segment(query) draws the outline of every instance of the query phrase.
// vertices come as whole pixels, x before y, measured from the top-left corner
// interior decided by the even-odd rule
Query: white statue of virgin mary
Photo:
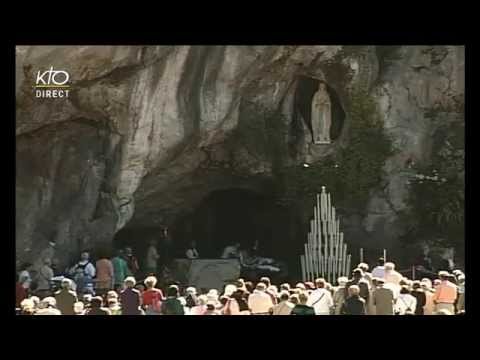
[[[330,144],[331,110],[331,103],[330,98],[326,89],[326,83],[320,82],[318,90],[314,95],[312,100],[311,117],[311,121],[313,133],[313,139],[315,144]]]

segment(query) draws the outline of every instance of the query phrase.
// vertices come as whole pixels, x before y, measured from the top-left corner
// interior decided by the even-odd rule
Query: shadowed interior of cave
[[[311,123],[311,106],[313,97],[319,86],[320,81],[319,80],[303,76],[300,76],[297,81],[297,86],[294,98],[294,107],[296,115],[301,115],[312,132]],[[331,103],[331,113],[332,121],[330,131],[330,139],[333,141],[337,139],[340,135],[344,124],[345,117],[345,113],[343,109],[338,95],[335,90],[326,83],[325,82]]]
[[[176,258],[184,258],[185,250],[194,239],[201,258],[219,258],[225,246],[238,242],[245,248],[251,248],[257,240],[259,256],[270,257],[283,262],[287,265],[289,273],[298,271],[299,265],[299,257],[303,244],[302,227],[298,216],[291,210],[278,206],[274,198],[266,195],[243,189],[230,189],[211,192],[191,213],[179,215],[171,227],[172,246],[170,255]],[[140,260],[145,256],[149,240],[155,239],[162,240],[162,229],[158,227],[148,227],[136,228],[127,226],[116,235],[114,242],[116,248],[131,246]],[[162,253],[161,241],[158,252]]]
[[[238,242],[245,248],[251,248],[258,240],[260,256],[282,257],[288,253],[285,249],[288,233],[289,222],[285,221],[288,215],[285,211],[277,206],[273,198],[247,190],[239,189],[231,189],[211,192],[193,212],[178,219],[172,229],[173,240],[178,250],[176,255],[180,256],[191,240],[195,240],[199,251],[205,258],[219,258],[225,246]]]

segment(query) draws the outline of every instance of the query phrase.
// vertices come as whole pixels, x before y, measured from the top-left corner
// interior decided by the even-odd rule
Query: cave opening
[[[161,245],[164,239],[162,227],[154,226],[133,226],[135,225],[123,228],[116,233],[113,242],[113,249],[123,249],[126,247],[131,247],[139,262],[140,267],[143,267],[150,241],[156,241],[159,246],[159,253],[162,261],[166,254],[161,252]]]
[[[175,257],[183,257],[191,241],[195,241],[201,258],[219,258],[226,246],[239,242],[241,248],[250,249],[257,243],[259,256],[272,258],[283,263],[287,266],[289,275],[295,275],[299,270],[299,256],[303,247],[301,239],[302,225],[297,213],[291,209],[279,206],[272,195],[239,188],[214,191],[207,195],[193,211],[178,217],[171,229],[173,239],[172,243]]]
[[[203,258],[218,258],[225,247],[237,242],[244,248],[250,248],[258,241],[260,254],[278,254],[278,244],[275,240],[281,224],[277,224],[276,218],[280,215],[273,199],[268,196],[244,189],[229,189],[215,191],[211,193],[190,213],[178,218],[172,229],[172,236],[177,249],[176,254],[180,256],[182,251],[189,245],[190,241],[195,240],[199,251]]]
[[[259,256],[272,258],[285,264],[288,270],[288,276],[298,277],[300,272],[299,256],[303,248],[304,231],[301,220],[297,212],[292,209],[279,206],[273,195],[240,188],[212,191],[195,207],[191,211],[178,215],[169,228],[169,232],[171,239],[168,247],[164,248],[165,241],[162,226],[143,226],[139,227],[132,224],[122,229],[116,234],[113,246],[117,248],[131,247],[139,260],[141,267],[151,240],[157,240],[159,253],[162,258],[185,258],[186,250],[192,241],[196,241],[196,246],[202,259],[219,259],[225,247],[237,242],[245,249],[251,249],[257,241]]]
[[[311,115],[311,108],[313,96],[317,92],[320,82],[320,80],[304,76],[299,76],[297,80],[297,85],[294,98],[294,110],[296,118],[302,118],[312,134]],[[331,116],[332,120],[330,130],[330,139],[333,141],[340,137],[344,124],[346,115],[341,103],[339,96],[335,90],[327,83],[325,81],[326,89],[331,101]]]

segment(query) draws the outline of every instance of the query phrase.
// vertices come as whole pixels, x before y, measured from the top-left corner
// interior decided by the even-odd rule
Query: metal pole
[[[313,272],[313,276],[315,276],[316,263],[315,250],[314,252],[315,247],[313,241],[313,235],[310,231],[309,236],[309,238],[310,248],[312,256],[312,263],[313,267],[312,268]],[[312,225],[312,222],[311,223]]]
[[[304,243],[305,253],[305,260],[306,276],[305,280],[306,282],[309,276],[310,268],[310,263],[308,249],[308,243],[306,243],[305,245]]]
[[[305,260],[305,255],[301,255],[300,261],[301,260],[302,277],[302,282],[305,282],[306,281]]]
[[[317,251],[319,264],[318,268],[319,270],[319,274],[322,274],[322,256],[321,252],[322,240],[321,217],[321,205],[322,207],[321,201],[320,203],[321,197],[317,192],[316,199],[317,217],[316,222],[317,234],[317,247],[318,245]]]
[[[352,273],[351,272],[351,254],[349,254],[347,258],[347,266],[348,274]]]
[[[315,204],[314,206],[314,210],[313,229],[313,235],[314,251],[314,255],[316,259],[316,267],[315,269],[318,277],[319,270],[319,266],[318,247],[318,215],[319,215]]]
[[[321,201],[321,220],[324,221],[326,220],[326,212],[327,204],[325,188],[326,187],[322,186]]]

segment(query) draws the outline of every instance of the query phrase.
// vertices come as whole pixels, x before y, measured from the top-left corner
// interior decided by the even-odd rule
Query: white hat
[[[457,269],[455,271],[454,269],[452,273],[456,276],[458,277],[459,276],[463,274],[463,272],[461,270]]]
[[[81,302],[77,302],[73,304],[74,311],[75,313],[79,313],[83,311],[84,311],[84,304]]]
[[[218,291],[215,289],[211,289],[207,294],[207,299],[211,301],[218,301]]]
[[[186,293],[189,294],[196,295],[196,288],[194,287],[189,287],[186,289]]]
[[[232,284],[229,284],[225,286],[224,294],[228,296],[231,296],[237,289],[237,287],[236,286]]]
[[[53,297],[47,297],[43,299],[42,299],[39,307],[44,308],[48,307],[49,306],[55,307],[56,305],[56,299]]]
[[[295,288],[299,288],[305,290],[306,288],[304,284],[302,283],[297,283],[295,287]]]
[[[274,285],[272,285],[268,287],[267,290],[269,292],[275,296],[277,295],[278,291],[276,286]]]
[[[20,306],[23,310],[28,309],[34,309],[35,307],[35,302],[30,298],[28,298],[21,301]]]

